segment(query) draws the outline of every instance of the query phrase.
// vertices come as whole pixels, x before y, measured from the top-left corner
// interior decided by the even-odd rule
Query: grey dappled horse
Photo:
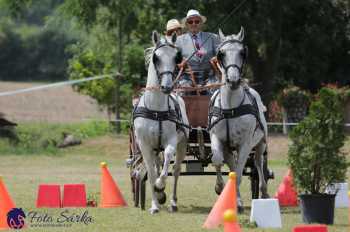
[[[219,68],[222,73],[222,80],[223,86],[212,95],[211,99],[211,103],[209,115],[209,126],[212,152],[213,152],[212,162],[216,169],[217,175],[216,192],[221,193],[224,186],[224,182],[221,173],[221,168],[225,162],[229,167],[230,171],[235,171],[237,176],[237,204],[239,212],[243,212],[243,203],[240,196],[239,186],[241,182],[244,167],[252,149],[256,148],[255,159],[255,164],[257,168],[260,182],[259,188],[262,193],[262,198],[268,198],[267,187],[263,171],[263,154],[266,148],[267,126],[263,113],[264,107],[258,94],[255,90],[241,84],[242,69],[247,55],[247,48],[243,45],[244,33],[243,26],[237,35],[225,36],[220,29],[219,34],[221,43],[218,47],[217,59]],[[238,157],[234,158],[232,150],[237,150]]]
[[[181,55],[173,44],[176,42],[176,33],[172,37],[172,44],[163,39],[161,40],[157,32],[153,32],[152,37],[154,47],[150,53],[146,89],[134,111],[134,128],[136,137],[136,141],[141,151],[143,159],[147,169],[148,177],[152,193],[152,204],[150,210],[152,214],[159,212],[160,204],[165,202],[166,195],[164,191],[170,163],[176,152],[175,163],[173,169],[174,180],[173,191],[170,202],[169,210],[173,212],[177,210],[177,183],[181,167],[181,163],[186,156],[187,139],[189,131],[184,125],[188,125],[188,121],[184,101],[180,96],[170,94],[173,87],[174,74],[176,66],[181,60]],[[156,168],[156,161],[161,150],[164,150],[164,162],[159,177]]]

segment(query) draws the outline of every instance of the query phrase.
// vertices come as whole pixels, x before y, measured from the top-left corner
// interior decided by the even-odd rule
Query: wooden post
[[[122,76],[122,74],[117,72],[116,76],[115,77],[116,88],[115,93],[115,106],[116,126],[116,133],[121,133],[120,118],[120,79]],[[117,38],[119,39],[118,42],[118,66],[119,72],[122,72],[123,58],[123,35],[122,31],[123,21],[123,13],[119,11],[119,16],[117,26],[118,24]],[[119,1],[119,7],[121,7],[121,1]]]
[[[283,134],[286,135],[288,134],[288,126],[285,124],[288,123],[287,113],[285,109],[283,108],[285,107],[282,107],[282,111],[283,125]]]
[[[120,117],[120,78],[121,78],[124,76],[120,73],[118,71],[114,77],[115,79],[115,114],[116,125],[115,123],[116,129],[116,133],[120,134],[119,133],[121,132]]]

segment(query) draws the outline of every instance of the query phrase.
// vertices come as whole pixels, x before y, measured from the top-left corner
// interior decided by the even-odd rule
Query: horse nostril
[[[161,86],[161,91],[165,93],[170,93],[172,89],[172,87],[165,86]]]

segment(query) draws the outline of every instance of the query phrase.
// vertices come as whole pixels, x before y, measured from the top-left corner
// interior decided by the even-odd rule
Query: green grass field
[[[99,198],[100,170],[99,163],[104,160],[108,163],[110,171],[130,206],[123,208],[102,209],[98,208],[68,208],[65,215],[79,215],[86,211],[93,221],[87,225],[83,223],[74,223],[69,227],[49,227],[41,228],[31,227],[32,223],[27,220],[28,227],[26,231],[105,231],[128,232],[181,231],[185,232],[208,231],[201,228],[218,196],[214,193],[215,176],[204,176],[180,177],[178,191],[179,212],[172,214],[168,213],[165,205],[157,216],[133,207],[129,175],[129,171],[124,164],[128,154],[128,136],[105,136],[92,139],[84,140],[81,146],[71,148],[53,155],[0,155],[0,171],[8,190],[17,206],[23,208],[25,212],[36,211],[42,215],[46,214],[55,220],[66,209],[39,209],[35,208],[37,190],[38,184],[56,183],[62,185],[66,183],[85,183],[87,188],[87,195]],[[299,208],[281,208],[283,229],[260,229],[249,223],[250,209],[250,200],[249,179],[245,177],[241,186],[241,190],[246,208],[245,213],[238,218],[243,231],[290,231],[294,225],[302,223]],[[269,137],[270,151],[269,165],[275,174],[275,180],[269,181],[269,192],[272,197],[287,171],[286,160],[287,138],[279,136]],[[348,220],[348,209],[336,209],[335,224],[329,227],[330,232],[349,231]],[[172,177],[168,178],[167,192],[169,196]],[[349,138],[344,150],[348,153],[350,152],[350,143]],[[147,209],[150,205],[150,195],[147,191]],[[212,231],[223,231],[222,226],[221,228]]]

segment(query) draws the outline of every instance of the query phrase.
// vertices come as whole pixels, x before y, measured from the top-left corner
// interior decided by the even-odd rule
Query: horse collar
[[[254,116],[258,121],[260,125],[259,115],[257,106],[254,104],[244,104],[246,94],[250,95],[244,90],[244,95],[243,99],[238,107],[231,108],[227,109],[223,109],[221,105],[221,95],[218,100],[219,102],[219,107],[214,105],[216,99],[221,92],[219,89],[218,94],[215,95],[210,103],[209,110],[208,128],[206,129],[209,131],[218,123],[222,120],[227,119],[231,119],[239,117],[245,115],[250,114]],[[212,117],[216,117],[216,119],[212,122]]]

